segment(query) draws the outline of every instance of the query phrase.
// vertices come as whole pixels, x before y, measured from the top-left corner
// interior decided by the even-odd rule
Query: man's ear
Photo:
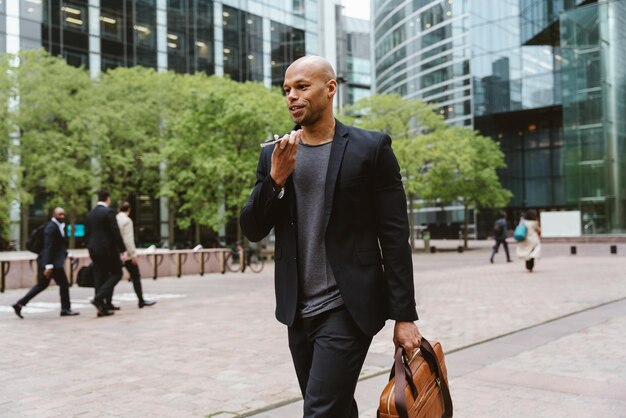
[[[330,79],[326,84],[327,90],[328,88],[328,93],[329,97],[333,97],[337,92],[337,83],[335,79]]]

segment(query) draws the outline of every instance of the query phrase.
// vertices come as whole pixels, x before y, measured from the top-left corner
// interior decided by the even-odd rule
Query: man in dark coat
[[[86,228],[87,246],[93,265],[95,296],[92,302],[98,312],[98,317],[111,315],[120,308],[113,306],[112,301],[114,287],[120,280],[122,276],[122,265],[121,254],[125,249],[116,218],[116,212],[109,207],[111,202],[109,191],[103,190],[98,193],[98,203],[88,214],[86,220]]]
[[[509,226],[506,213],[502,212],[500,218],[494,222],[494,227],[494,231],[493,231],[495,243],[493,249],[490,259],[490,263],[494,264],[494,259],[495,255],[498,251],[501,244],[505,251],[507,262],[512,262],[509,252],[508,244],[506,240],[508,236]]]
[[[406,200],[398,164],[388,135],[345,126],[335,119],[333,113],[333,98],[337,91],[336,77],[332,66],[322,57],[308,56],[291,63],[285,74],[284,89],[290,114],[297,127],[274,145],[263,147],[258,164],[256,185],[239,218],[243,232],[250,241],[260,241],[274,228],[276,237],[275,264],[276,317],[288,326],[289,345],[304,401],[304,418],[351,418],[359,416],[354,394],[359,374],[373,336],[383,327],[387,319],[395,319],[394,342],[410,353],[421,344],[421,336],[414,322],[417,318]]]
[[[65,213],[63,208],[58,207],[53,210],[53,216],[50,222],[45,226],[43,234],[43,247],[37,258],[38,272],[37,284],[21,299],[13,306],[16,315],[23,319],[21,311],[24,306],[33,298],[48,287],[50,283],[50,279],[53,278],[59,288],[61,303],[61,316],[75,316],[80,314],[71,310],[70,298],[68,284],[68,280],[64,268],[65,259],[67,258],[67,251],[65,239]]]

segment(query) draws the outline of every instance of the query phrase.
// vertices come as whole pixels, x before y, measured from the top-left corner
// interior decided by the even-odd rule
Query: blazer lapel
[[[332,209],[335,189],[338,175],[343,159],[344,154],[348,141],[348,128],[335,119],[336,124],[335,131],[331,148],[325,185],[324,225],[324,231],[326,231]]]

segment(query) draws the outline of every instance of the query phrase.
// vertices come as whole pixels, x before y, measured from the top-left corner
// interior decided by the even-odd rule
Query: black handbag
[[[79,287],[88,287],[93,288],[94,286],[93,270],[93,266],[91,263],[90,265],[81,267],[77,273],[77,283]]]

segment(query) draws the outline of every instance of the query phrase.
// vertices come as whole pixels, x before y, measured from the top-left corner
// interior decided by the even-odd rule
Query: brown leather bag
[[[399,347],[396,352],[394,359],[394,365],[391,370],[390,380],[382,392],[377,417],[382,418],[447,418],[453,416],[453,407],[448,385],[446,368],[443,350],[439,342],[435,342],[431,345],[426,339],[422,338],[420,349],[414,352],[410,360],[405,359],[403,348]]]

